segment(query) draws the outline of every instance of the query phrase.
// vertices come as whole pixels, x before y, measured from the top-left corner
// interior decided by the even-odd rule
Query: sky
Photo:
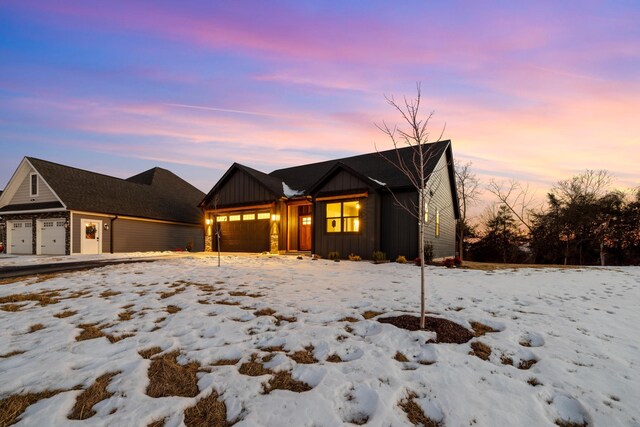
[[[387,149],[391,144],[375,124],[400,124],[401,119],[386,102],[384,96],[413,97],[420,81],[424,116],[433,111],[431,139],[452,139],[455,159],[470,163],[482,182],[516,179],[530,184],[541,196],[556,182],[588,169],[606,169],[614,175],[616,188],[640,186],[640,3],[636,1],[339,1],[54,1],[0,1],[0,189],[5,186],[24,155],[125,178],[158,165],[171,170],[206,193],[234,161],[268,172],[280,168]]]

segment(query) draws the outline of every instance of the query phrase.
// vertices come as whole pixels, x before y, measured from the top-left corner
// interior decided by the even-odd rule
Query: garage
[[[37,253],[45,255],[63,255],[66,253],[65,248],[65,244],[66,230],[64,226],[65,224],[65,219],[46,219],[46,220],[37,220],[37,241],[39,246]]]
[[[226,252],[262,252],[269,251],[270,247],[270,216],[269,212],[245,211],[219,215],[215,218],[220,230],[220,250]]]
[[[32,243],[32,220],[20,220],[18,221],[8,221],[8,242],[7,253],[12,254],[33,254]]]

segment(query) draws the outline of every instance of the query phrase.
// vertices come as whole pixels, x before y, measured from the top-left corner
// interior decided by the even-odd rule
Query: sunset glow
[[[363,153],[391,147],[375,124],[400,120],[385,102],[384,95],[414,96],[416,82],[422,82],[424,112],[435,111],[432,136],[438,137],[446,123],[444,138],[452,140],[456,159],[469,162],[485,184],[490,178],[523,180],[544,193],[554,182],[586,169],[608,169],[616,178],[615,186],[625,189],[640,184],[640,2],[372,2],[262,1],[142,2],[48,2],[18,0],[0,4],[0,189],[5,186],[23,156],[31,156],[125,178],[157,165],[171,170],[206,192],[235,161],[264,171]]]

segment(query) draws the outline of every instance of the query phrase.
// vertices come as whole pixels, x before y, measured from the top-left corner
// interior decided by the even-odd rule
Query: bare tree
[[[467,211],[468,207],[477,203],[480,195],[479,180],[476,175],[471,169],[472,162],[468,162],[464,164],[459,163],[454,161],[454,165],[456,181],[456,188],[459,202],[460,214],[458,231],[459,257],[463,259],[465,227],[467,224]]]
[[[402,208],[418,221],[418,245],[421,264],[420,284],[421,288],[420,299],[420,328],[425,329],[425,303],[426,299],[425,282],[425,237],[427,221],[426,214],[431,197],[439,183],[429,179],[434,172],[427,173],[425,169],[430,159],[436,154],[426,145],[430,143],[429,123],[435,112],[430,113],[424,118],[420,118],[421,89],[420,82],[416,86],[417,93],[416,98],[412,99],[403,98],[403,102],[397,102],[394,97],[385,96],[387,103],[400,114],[403,124],[402,129],[395,125],[391,128],[385,121],[380,125],[376,125],[391,141],[394,147],[393,154],[390,155],[376,151],[403,174],[417,191],[418,200],[410,202],[402,202],[391,192],[397,205]],[[412,151],[410,156],[402,155],[401,148],[408,148]],[[444,129],[440,135],[435,142],[441,140]]]
[[[531,233],[533,228],[531,219],[531,215],[533,210],[532,206],[534,201],[534,194],[531,192],[528,184],[524,185],[514,179],[507,183],[501,182],[499,183],[492,179],[488,185],[487,190],[496,196],[499,200],[501,204],[505,205],[522,225]]]

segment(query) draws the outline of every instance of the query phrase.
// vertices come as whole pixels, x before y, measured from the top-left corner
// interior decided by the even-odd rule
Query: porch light
[[[358,209],[360,209],[360,204],[358,201],[356,204],[356,209],[360,210]]]
[[[212,219],[208,218],[205,221],[206,225],[211,225],[212,223]]]
[[[271,216],[271,220],[275,222],[275,221],[279,221],[280,219],[280,215],[278,214],[272,214]]]
[[[69,220],[66,220],[64,224],[64,228],[66,229],[70,229],[69,228],[70,225]]]

